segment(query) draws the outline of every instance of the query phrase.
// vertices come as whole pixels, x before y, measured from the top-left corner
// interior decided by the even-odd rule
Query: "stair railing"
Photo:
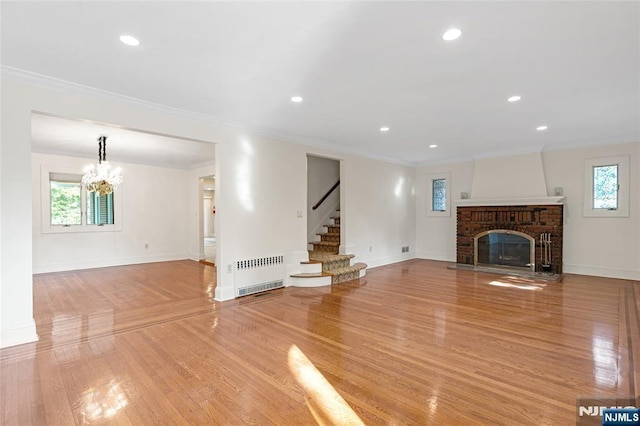
[[[340,180],[338,180],[328,191],[328,192],[324,194],[321,198],[311,209],[316,210],[331,194],[339,185],[340,184]]]

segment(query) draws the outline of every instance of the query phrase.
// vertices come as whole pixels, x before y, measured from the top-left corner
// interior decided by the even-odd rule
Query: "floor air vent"
[[[247,260],[237,261],[234,264],[234,282],[237,294],[237,297],[283,287],[285,271],[283,255],[279,255]]]

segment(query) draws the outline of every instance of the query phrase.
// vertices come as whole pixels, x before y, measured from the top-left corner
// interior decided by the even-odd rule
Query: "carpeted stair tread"
[[[334,254],[326,252],[319,252],[309,251],[309,259],[322,262],[326,262],[335,261],[354,258],[356,256],[353,254],[342,255],[338,254]]]
[[[330,241],[315,241],[313,242],[309,242],[309,244],[321,246],[327,246],[338,247],[340,246],[340,242]]]
[[[351,259],[356,256],[353,254],[338,254],[340,245],[340,216],[338,209],[336,215],[329,218],[335,222],[330,225],[323,225],[328,232],[315,234],[320,237],[320,241],[308,242],[314,248],[308,251],[308,260],[300,263],[305,265],[314,264],[322,264],[322,272],[304,273],[290,275],[294,278],[310,278],[331,277],[331,284],[338,284],[359,279],[366,272],[367,264],[360,262],[351,265]]]
[[[329,275],[337,275],[346,274],[354,272],[359,271],[366,268],[367,266],[365,263],[359,262],[347,267],[341,268],[325,272]]]

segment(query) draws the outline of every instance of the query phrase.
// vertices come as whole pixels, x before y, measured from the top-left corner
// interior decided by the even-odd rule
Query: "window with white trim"
[[[50,217],[50,226],[61,226],[82,225],[82,194],[81,175],[66,174],[58,173],[49,173]]]
[[[434,174],[429,174],[427,182],[427,197],[428,202],[427,211],[427,216],[450,216],[450,173],[436,173]]]
[[[625,156],[591,159],[585,160],[585,189],[583,211],[584,217],[629,217],[629,157]]]
[[[75,170],[68,168],[41,166],[41,221],[43,233],[88,232],[121,231],[121,195],[119,190],[107,195],[100,195],[94,192],[88,192],[81,184],[82,175]]]

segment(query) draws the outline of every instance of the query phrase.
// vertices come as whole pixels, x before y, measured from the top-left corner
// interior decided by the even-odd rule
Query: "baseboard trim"
[[[631,280],[640,281],[640,271],[603,267],[596,267],[585,265],[575,265],[564,263],[563,266],[563,272],[567,273],[592,276]]]
[[[362,260],[368,265],[366,269],[372,269],[378,267],[396,263],[416,258],[415,253],[410,252],[399,255],[389,256],[372,259]]]
[[[39,339],[36,330],[35,320],[33,320],[11,326],[2,328],[0,334],[0,348],[4,348],[38,341]]]
[[[416,254],[416,258],[420,259],[431,260],[451,262],[456,262],[456,257],[441,253],[421,252],[417,252]]]
[[[235,298],[235,289],[233,286],[229,287],[216,286],[215,291],[215,295],[214,299],[217,301],[224,301],[231,300]]]
[[[190,259],[192,258],[186,253],[147,256],[143,256],[124,258],[119,258],[100,260],[93,260],[81,262],[66,263],[42,265],[33,265],[33,274],[37,274],[46,273],[88,269],[104,267],[119,266],[158,262]]]
[[[195,253],[191,252],[188,257],[190,260],[199,261],[205,259],[205,257],[204,253]]]

